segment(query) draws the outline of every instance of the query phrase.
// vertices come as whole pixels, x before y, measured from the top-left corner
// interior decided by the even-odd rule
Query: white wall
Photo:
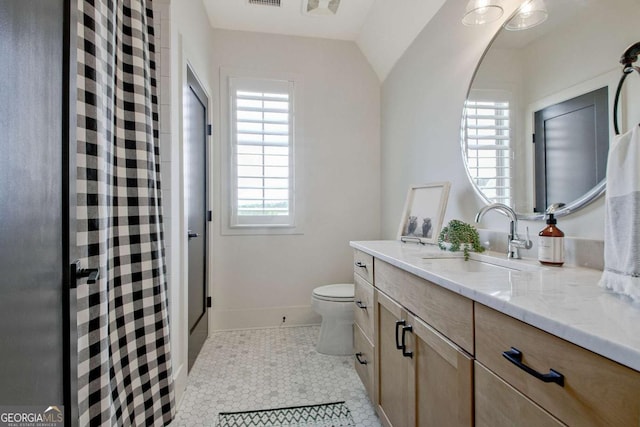
[[[513,12],[517,1],[506,2],[505,14],[500,21],[485,26],[466,27],[460,23],[466,1],[448,0],[409,48],[383,83],[382,99],[382,231],[385,238],[394,238],[408,185],[425,182],[448,180],[453,182],[445,222],[455,217],[472,223],[475,214],[482,205],[468,181],[461,160],[459,139],[461,112],[467,89],[475,68],[486,46],[503,21]],[[603,198],[578,212],[559,220],[559,225],[568,236],[595,239],[603,239]],[[609,37],[565,55],[578,69],[591,48],[611,50]],[[498,215],[486,215],[481,227],[507,232],[506,219]],[[523,222],[520,227],[529,226],[532,234],[542,228],[541,222]],[[536,63],[527,65],[533,74],[539,72]],[[538,53],[529,52],[528,58],[534,59]],[[623,49],[619,49],[612,54],[619,56]],[[538,82],[543,82],[544,76],[538,75]],[[615,59],[608,69],[617,65]],[[556,77],[551,69],[549,76]]]
[[[471,222],[481,204],[468,181],[461,158],[459,137],[462,110],[467,90],[476,66],[486,46],[502,21],[498,21],[484,26],[466,27],[461,23],[466,1],[448,0],[441,8],[399,60],[383,84],[381,105],[382,119],[381,133],[382,149],[382,229],[383,238],[395,238],[407,190],[410,185],[445,180],[452,183],[445,220],[456,218]],[[509,16],[514,9],[515,0],[505,2],[505,16]],[[497,226],[507,228],[498,217]]]
[[[611,70],[622,71],[618,61],[625,48],[639,40],[637,27],[638,21],[637,13],[640,7],[640,0],[610,0],[593,2],[578,10],[579,14],[574,18],[574,24],[560,27],[552,33],[539,39],[527,46],[527,54],[523,57],[526,73],[527,89],[527,97],[531,102],[542,95],[549,95],[581,82],[588,80]],[[543,55],[545,60],[539,60]]]
[[[379,80],[354,42],[350,42],[214,29],[208,48],[213,58],[211,69],[213,82],[215,159],[214,188],[213,278],[211,289],[213,305],[211,326],[213,330],[275,326],[280,324],[283,316],[287,317],[286,325],[317,323],[319,319],[310,308],[310,296],[314,287],[331,283],[352,282],[352,256],[348,241],[380,238],[380,139]],[[222,234],[222,215],[224,192],[222,144],[228,144],[228,137],[222,129],[221,122],[227,120],[220,107],[220,96],[225,90],[218,86],[220,69],[251,71],[258,75],[294,74],[302,80],[296,85],[297,103],[302,112],[296,124],[303,132],[294,145],[302,157],[297,159],[296,172],[303,200],[302,235],[255,235],[243,236]]]
[[[378,75],[381,82],[385,79],[395,63],[402,55],[406,48],[446,0],[417,0],[389,1],[379,0],[373,2],[357,38],[357,43]]]

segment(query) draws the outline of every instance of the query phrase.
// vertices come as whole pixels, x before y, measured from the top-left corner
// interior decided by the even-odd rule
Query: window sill
[[[236,236],[247,235],[303,235],[304,233],[300,226],[266,225],[239,225],[237,226],[223,226],[221,230],[222,235]]]

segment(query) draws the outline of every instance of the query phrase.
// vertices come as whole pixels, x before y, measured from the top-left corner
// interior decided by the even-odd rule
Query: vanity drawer
[[[370,255],[358,250],[354,250],[354,272],[363,278],[371,284],[373,284],[374,276],[374,266],[373,257]]]
[[[563,424],[544,410],[480,364],[475,362],[474,366],[475,388],[474,398],[475,402],[475,427],[502,427],[525,426],[546,427],[563,426]]]
[[[376,264],[375,277],[375,286],[453,342],[470,354],[474,353],[473,324],[473,302],[469,299],[448,290],[389,264],[378,260]]]
[[[353,327],[354,337],[355,369],[364,385],[371,402],[375,402],[373,391],[374,382],[374,347],[366,337],[358,325],[354,324]]]
[[[354,303],[354,322],[359,326],[366,337],[371,341],[373,337],[374,323],[374,311],[373,290],[373,286],[368,283],[358,275],[354,273]]]
[[[640,373],[480,304],[476,303],[475,310],[476,346],[476,359],[508,383],[563,422],[573,426],[640,426]],[[502,354],[512,348],[519,350],[522,358],[521,363],[543,374],[548,374],[551,368],[564,376],[564,387],[552,382],[546,383],[512,363]]]

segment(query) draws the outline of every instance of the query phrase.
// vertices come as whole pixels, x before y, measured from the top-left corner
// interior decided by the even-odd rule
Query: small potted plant
[[[455,252],[462,250],[464,254],[464,259],[469,260],[469,251],[482,252],[486,249],[480,244],[479,234],[475,227],[462,221],[454,219],[449,222],[441,231],[438,238],[438,245],[440,249]]]

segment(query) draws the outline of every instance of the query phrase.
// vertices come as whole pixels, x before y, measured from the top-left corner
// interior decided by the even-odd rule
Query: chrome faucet
[[[508,247],[507,258],[520,259],[519,249],[531,249],[533,243],[529,239],[528,227],[527,230],[527,234],[526,239],[521,239],[517,232],[518,224],[517,215],[511,207],[501,203],[493,203],[480,209],[475,218],[475,222],[479,223],[485,213],[491,210],[497,210],[505,214],[510,220],[510,229],[508,239]]]

